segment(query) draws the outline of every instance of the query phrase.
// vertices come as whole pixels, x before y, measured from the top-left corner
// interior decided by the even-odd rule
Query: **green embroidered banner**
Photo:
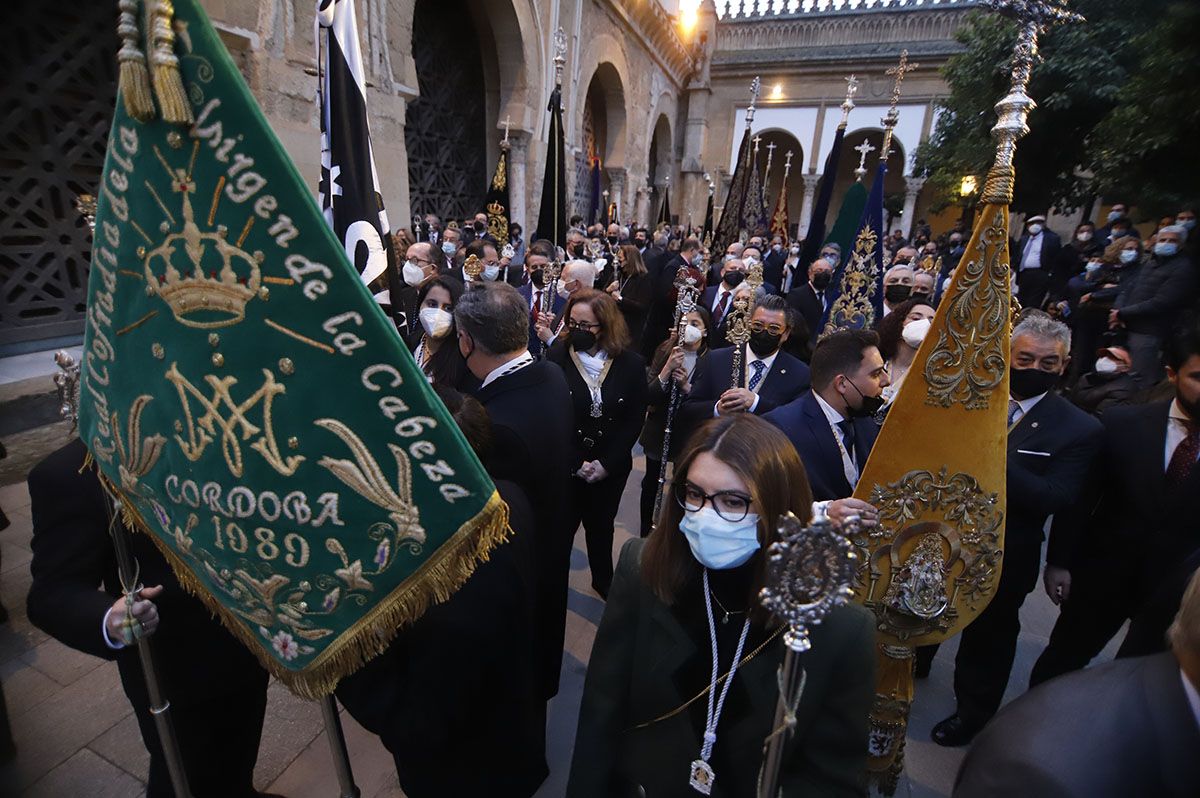
[[[97,211],[89,289],[79,430],[106,482],[115,489],[133,526],[151,535],[187,588],[201,597],[272,672],[299,695],[318,697],[388,644],[396,629],[452,593],[507,531],[507,509],[451,418],[431,391],[391,324],[373,302],[196,1],[178,0],[173,24],[179,68],[195,124],[174,126],[156,116],[137,122],[119,100],[111,133]]]

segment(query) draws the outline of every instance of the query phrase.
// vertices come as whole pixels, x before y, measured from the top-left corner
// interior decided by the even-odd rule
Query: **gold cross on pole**
[[[896,66],[886,70],[885,74],[895,77],[889,110],[881,121],[885,129],[885,134],[883,144],[880,150],[880,158],[883,162],[890,156],[892,139],[894,134],[894,129],[898,121],[898,105],[901,91],[901,87],[905,74],[919,67],[917,63],[909,63],[907,49],[903,49],[900,55],[899,62]]]

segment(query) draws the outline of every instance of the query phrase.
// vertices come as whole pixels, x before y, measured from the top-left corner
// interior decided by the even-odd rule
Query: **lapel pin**
[[[1037,429],[1039,425],[1040,424],[1036,421],[1031,423],[1031,428],[1033,429]]]

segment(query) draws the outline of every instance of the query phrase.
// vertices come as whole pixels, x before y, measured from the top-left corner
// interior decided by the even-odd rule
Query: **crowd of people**
[[[774,730],[782,631],[759,605],[767,549],[783,514],[877,523],[878,510],[852,496],[889,405],[904,382],[970,237],[962,225],[936,238],[924,225],[888,236],[883,313],[872,330],[821,330],[846,253],[827,243],[812,263],[800,263],[801,245],[761,232],[710,253],[694,230],[572,224],[564,252],[511,226],[509,241],[496,241],[481,214],[456,225],[428,216],[395,237],[402,285],[390,310],[415,359],[509,504],[513,535],[453,597],[402,632],[387,652],[338,687],[341,702],[394,755],[400,783],[408,796],[531,796],[546,777],[546,702],[559,692],[573,541],[582,526],[592,589],[607,604],[588,664],[568,796],[691,796],[701,784],[717,796],[755,795],[763,740]],[[936,744],[961,747],[984,733],[962,772],[957,795],[998,795],[1058,757],[1112,752],[1087,775],[1055,771],[1026,791],[1031,795],[1200,795],[1199,748],[1200,688],[1200,532],[1192,500],[1200,486],[1200,334],[1194,212],[1181,210],[1142,241],[1122,205],[1101,228],[1082,223],[1065,246],[1033,215],[1010,247],[1015,292],[1025,309],[1011,336],[1005,565],[993,601],[962,635],[955,663],[956,712],[933,728]],[[148,796],[172,794],[140,676],[106,531],[109,521],[95,476],[79,472],[85,449],[78,440],[43,463],[30,476],[34,530],[30,619],[69,646],[117,660],[152,758]],[[133,619],[158,628],[175,719],[194,795],[253,795],[252,775],[265,706],[266,674],[179,586],[153,547],[140,543],[144,589]],[[785,796],[864,795],[869,710],[874,699],[874,623],[868,611],[854,604],[836,609],[815,631],[803,660],[807,681],[784,752],[781,782]],[[1137,657],[1126,669],[1051,681],[997,716],[1016,652],[1020,607],[1039,580],[1062,613],[1032,676],[1034,685],[1084,668],[1131,619],[1121,656]],[[1135,667],[1161,681],[1132,728],[1106,721],[1056,737],[1057,707],[1088,700],[1087,685],[1124,685]],[[646,462],[639,497],[639,534],[613,558],[615,520],[639,443]],[[734,303],[756,265],[764,281],[750,296],[749,343],[736,354],[728,339]],[[705,286],[694,309],[675,319],[676,279],[681,270]],[[1137,734],[1147,757],[1127,757],[1106,735]],[[922,650],[915,661],[917,678],[927,673],[933,650]],[[201,653],[221,671],[190,667]],[[563,264],[558,280],[545,279],[551,262]],[[1074,712],[1105,716],[1097,703]]]

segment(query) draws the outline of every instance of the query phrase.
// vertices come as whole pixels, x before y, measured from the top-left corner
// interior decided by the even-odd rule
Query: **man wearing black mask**
[[[537,336],[536,325],[546,297],[543,292],[545,288],[542,269],[554,258],[555,250],[553,243],[544,239],[539,239],[531,245],[525,260],[525,269],[528,279],[517,290],[526,302],[529,309],[529,351],[536,356],[542,353],[543,347]],[[559,294],[556,286],[554,290],[552,312],[552,316],[556,318],[565,305],[565,300]]]
[[[751,337],[742,358],[742,378],[738,387],[730,387],[734,347],[712,350],[705,360],[698,362],[685,410],[689,427],[694,427],[707,418],[744,412],[762,415],[800,395],[810,385],[809,368],[804,363],[781,349],[793,329],[787,305],[783,298],[775,295],[763,295],[757,301],[750,318]]]
[[[609,253],[614,253],[621,242],[620,235],[620,226],[614,222],[608,225],[606,232],[606,239],[607,248]]]
[[[710,311],[712,322],[709,331],[709,346],[715,348],[728,346],[725,323],[727,314],[732,308],[732,301],[735,291],[744,281],[747,267],[740,257],[726,261],[720,268],[720,282],[716,285],[707,287],[702,295],[700,304]]]
[[[910,298],[913,290],[914,278],[914,269],[906,262],[891,267],[885,274],[884,281],[883,314],[877,322],[891,313],[892,309]]]
[[[957,712],[934,726],[931,738],[941,746],[960,746],[970,742],[999,708],[1010,676],[1020,630],[1019,612],[1027,594],[1036,587],[1040,571],[1043,530],[1049,517],[1068,508],[1080,497],[1088,470],[1100,446],[1101,424],[1054,392],[1066,368],[1070,346],[1070,328],[1039,311],[1028,311],[1012,333],[1007,455],[1007,503],[1003,566],[996,592],[984,611],[962,633],[955,663],[954,686]],[[917,654],[918,674],[926,672],[935,647],[922,647]]]
[[[834,265],[823,256],[808,265],[806,282],[790,290],[786,297],[787,304],[802,315],[810,332],[810,340],[814,345],[821,331],[821,321],[831,302],[832,298],[829,288],[832,280]]]

